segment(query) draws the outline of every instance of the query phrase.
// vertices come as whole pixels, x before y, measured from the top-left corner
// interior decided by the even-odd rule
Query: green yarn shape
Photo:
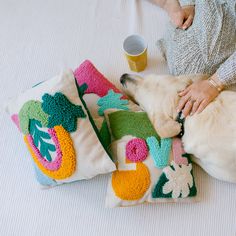
[[[84,83],[80,86],[79,87],[79,92],[82,97],[84,95],[86,90],[87,90],[88,86],[86,83]]]
[[[45,141],[46,140],[50,140],[51,138],[49,134],[48,133],[41,130],[38,128],[42,128],[42,126],[40,122],[36,120],[32,119],[31,121],[30,119],[30,133],[33,137],[35,146],[39,149],[42,156],[46,158],[47,161],[51,162],[52,160],[51,155],[49,151],[53,152],[57,151],[56,150],[55,146]]]
[[[69,132],[73,132],[77,130],[77,119],[80,118],[85,118],[86,116],[82,108],[82,106],[71,103],[68,99],[64,94],[58,92],[53,96],[48,94],[44,94],[42,98],[43,101],[42,106],[43,111],[49,115],[48,122],[48,127],[51,128],[58,125],[62,125],[64,129],[65,129]]]
[[[119,93],[115,93],[113,90],[109,90],[106,96],[102,97],[97,101],[97,105],[100,106],[99,111],[98,109],[98,113],[101,117],[102,116],[104,115],[104,111],[108,109],[114,108],[124,110],[128,110],[128,107],[125,105],[128,105],[128,100],[122,99],[121,98],[123,95]]]
[[[107,123],[105,119],[104,119],[100,130],[99,132],[103,143],[107,149],[110,146],[111,142],[111,137]]]
[[[37,101],[30,100],[23,105],[19,113],[20,128],[23,134],[29,134],[29,127],[30,119],[33,119],[37,120],[41,122],[42,126],[47,127],[48,123],[48,115],[43,111],[41,106],[41,102]]]
[[[131,135],[138,138],[146,139],[151,136],[155,136],[158,140],[160,139],[157,133],[153,127],[146,113],[144,112],[121,111],[116,111],[108,115],[109,119],[110,127],[111,128],[114,139],[118,140],[122,138],[123,136],[127,135]]]

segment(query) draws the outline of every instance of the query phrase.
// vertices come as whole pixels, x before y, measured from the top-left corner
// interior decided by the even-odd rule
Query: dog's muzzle
[[[126,82],[129,77],[129,74],[126,73],[124,74],[120,77],[120,83],[123,85],[121,86],[125,86]]]

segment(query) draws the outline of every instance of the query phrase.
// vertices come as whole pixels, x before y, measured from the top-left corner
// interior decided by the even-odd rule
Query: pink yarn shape
[[[49,162],[43,158],[38,148],[35,146],[34,141],[32,135],[27,135],[27,138],[30,145],[33,151],[37,157],[39,161],[47,170],[54,171],[58,170],[60,168],[62,160],[62,153],[61,151],[59,142],[56,135],[56,131],[52,128],[50,129],[48,129],[48,131],[52,139],[55,144],[56,148],[56,153],[57,155],[54,161],[50,162]]]
[[[181,156],[185,153],[185,152],[183,148],[182,142],[181,139],[177,138],[174,138],[172,142],[172,147],[173,157],[176,164],[181,164],[188,165],[188,159],[184,157]]]
[[[19,126],[20,122],[19,124],[19,118],[17,114],[13,114],[11,117],[12,120],[20,131],[21,131],[20,128],[20,124]]]
[[[126,155],[127,159],[128,159],[133,162],[141,162],[145,160],[147,158],[148,154],[148,148],[146,144],[145,140],[139,138],[135,138],[131,140],[126,144]]]
[[[74,72],[74,75],[79,86],[84,85],[82,84],[86,83],[88,87],[85,92],[85,94],[89,94],[92,93],[96,94],[100,97],[101,97],[105,96],[108,92],[108,91],[112,89],[115,93],[123,93],[118,89],[99,72],[95,67],[89,60],[85,60]],[[128,98],[124,95],[123,94],[122,99],[126,99]]]

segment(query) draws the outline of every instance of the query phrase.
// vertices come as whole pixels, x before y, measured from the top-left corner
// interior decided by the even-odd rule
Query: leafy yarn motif
[[[49,140],[51,139],[50,135],[42,130],[38,129],[41,128],[42,128],[42,124],[38,121],[34,119],[33,119],[31,120],[30,121],[30,125],[29,130],[30,128],[30,133],[33,137],[35,146],[39,148],[41,155],[46,158],[47,161],[51,162],[52,160],[50,152],[55,152],[56,150],[55,146],[54,145],[47,142],[44,140]]]
[[[46,127],[47,127],[48,121],[48,116],[42,109],[41,102],[32,100],[28,101],[22,106],[22,107],[19,113],[19,127],[23,134],[29,134],[29,124],[31,119],[34,119],[40,121],[43,126]]]
[[[106,96],[102,97],[98,100],[97,105],[100,106],[99,111],[98,109],[98,113],[101,117],[102,116],[104,115],[104,111],[108,109],[113,108],[124,110],[128,110],[128,107],[125,105],[128,105],[128,100],[124,99],[121,99],[121,98],[123,95],[119,93],[115,93],[113,90],[109,90]]]
[[[43,111],[49,115],[48,122],[48,126],[49,128],[53,128],[55,126],[62,125],[64,129],[65,129],[69,132],[73,132],[76,131],[77,127],[77,119],[79,118],[83,118],[87,117],[80,105],[76,105],[70,102],[67,97],[63,94],[58,92],[53,96],[48,94],[44,94],[42,98],[43,101],[42,106]]]

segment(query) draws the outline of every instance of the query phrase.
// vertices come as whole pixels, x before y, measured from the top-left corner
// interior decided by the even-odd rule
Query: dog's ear
[[[181,125],[176,121],[172,119],[171,118],[164,115],[158,114],[158,116],[157,114],[152,122],[153,125],[158,134],[161,138],[168,138],[176,136],[180,133],[181,129]]]

